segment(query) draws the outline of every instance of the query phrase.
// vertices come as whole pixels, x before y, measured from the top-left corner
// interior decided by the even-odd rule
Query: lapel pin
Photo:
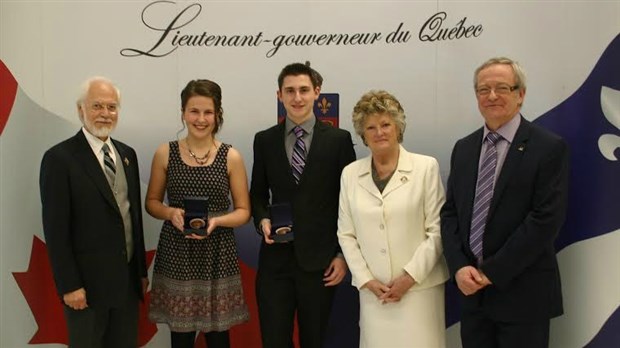
[[[128,161],[127,157],[125,157],[124,160],[125,165],[128,166],[129,166],[129,159]]]
[[[402,178],[401,176],[401,181],[402,183],[406,183],[408,180],[409,179],[405,176],[403,176]]]
[[[518,151],[523,152],[525,148],[524,144],[520,144],[517,149]]]

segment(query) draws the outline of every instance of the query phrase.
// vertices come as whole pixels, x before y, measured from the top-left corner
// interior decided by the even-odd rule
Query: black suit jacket
[[[568,178],[568,147],[561,138],[521,118],[521,123],[509,148],[497,180],[490,208],[483,241],[483,262],[480,268],[494,284],[471,296],[461,295],[464,310],[482,307],[487,315],[502,321],[523,321],[557,316],[563,313],[560,279],[554,246],[554,241],[564,221],[567,202]],[[482,128],[457,142],[452,152],[450,174],[447,187],[447,200],[441,212],[444,251],[452,277],[461,268],[468,265],[476,267],[475,258],[469,247],[469,235],[483,132]]]
[[[259,228],[262,218],[269,218],[268,204],[273,203],[290,202],[292,207],[295,237],[295,252],[298,263],[305,271],[314,271],[325,269],[340,249],[336,233],[337,229],[338,205],[341,172],[345,166],[356,159],[350,133],[325,124],[317,120],[313,130],[313,138],[299,186],[295,182],[285,148],[285,126],[284,122],[256,134],[254,141],[254,161],[252,173],[251,189],[252,211],[255,223]]]
[[[141,294],[140,278],[147,276],[143,235],[140,184],[137,159],[134,149],[120,142],[112,140],[124,166],[128,187],[134,246],[134,253],[130,269],[127,262],[123,220],[119,209],[101,166],[81,130],[76,135],[54,146],[45,153],[42,161],[40,173],[40,190],[41,194],[44,232],[57,290],[60,295],[85,287],[88,305],[120,306],[127,298],[127,290],[132,282],[136,290]]]

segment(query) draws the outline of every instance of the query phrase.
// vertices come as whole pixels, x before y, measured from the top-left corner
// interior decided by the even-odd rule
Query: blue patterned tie
[[[102,148],[104,155],[104,171],[110,185],[113,189],[115,183],[116,167],[111,157],[109,150],[110,150],[107,144],[104,144]]]
[[[300,126],[296,126],[293,130],[297,138],[293,148],[292,158],[291,163],[292,169],[292,173],[294,177],[297,184],[299,183],[305,166],[306,154],[306,148],[305,144],[303,140],[304,130]]]
[[[481,264],[483,252],[483,236],[489,209],[494,189],[494,181],[497,162],[497,155],[496,144],[502,137],[498,133],[490,132],[486,136],[487,146],[478,174],[472,219],[469,239],[470,247],[476,258],[479,266]]]

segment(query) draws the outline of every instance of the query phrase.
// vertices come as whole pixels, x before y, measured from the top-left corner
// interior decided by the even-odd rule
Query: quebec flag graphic
[[[534,122],[560,135],[568,142],[571,154],[568,215],[564,227],[556,241],[563,283],[565,314],[552,323],[554,331],[563,333],[563,338],[556,337],[558,342],[551,342],[554,347],[584,346],[589,348],[620,347],[620,175],[620,35],[617,35],[604,52],[591,73],[580,88],[565,101],[540,117]],[[582,342],[587,336],[592,338]]]

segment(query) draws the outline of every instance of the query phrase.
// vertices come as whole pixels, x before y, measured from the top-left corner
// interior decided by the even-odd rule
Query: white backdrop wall
[[[26,347],[39,326],[13,274],[28,271],[34,235],[43,241],[37,171],[44,150],[75,133],[79,127],[75,104],[79,84],[91,75],[104,75],[115,81],[122,90],[122,109],[115,137],[133,146],[138,152],[142,183],[147,185],[152,155],[158,144],[174,139],[180,127],[180,91],[190,79],[207,78],[218,82],[223,88],[224,126],[218,138],[236,147],[244,157],[248,175],[252,169],[252,135],[276,122],[276,78],[284,64],[309,60],[324,78],[323,92],[340,94],[340,127],[353,132],[350,116],[353,105],[366,90],[383,88],[398,96],[405,109],[408,123],[403,145],[412,151],[438,157],[444,182],[449,168],[449,155],[455,141],[482,125],[472,88],[473,69],[489,57],[503,55],[516,59],[525,67],[529,80],[523,115],[532,121],[566,100],[582,85],[607,47],[620,32],[620,1],[160,1],[138,1],[0,0],[0,59],[19,85],[6,127],[0,133],[0,347]],[[567,315],[553,321],[552,342],[553,347],[579,347],[589,343],[620,304],[619,224],[607,234],[571,245],[560,252]],[[306,46],[280,45],[288,36],[372,33],[379,37],[374,43],[328,44],[324,41]],[[237,230],[241,260],[254,267],[259,240],[249,225]],[[183,35],[240,37],[236,44],[203,46],[178,45]],[[155,249],[161,224],[145,214],[147,249]],[[448,31],[461,25],[470,34],[438,40],[424,40],[424,35],[435,35],[439,29]],[[614,271],[609,274],[598,270],[598,265],[581,262],[592,248]],[[146,346],[165,347],[168,341],[166,329],[162,326]],[[457,324],[449,329],[449,347],[460,347]],[[385,42],[400,25],[401,42]],[[577,277],[587,273],[592,283],[582,289]],[[355,136],[358,158],[369,153]],[[0,86],[0,99],[7,97],[7,85]],[[587,298],[596,304],[592,307],[579,306]],[[239,44],[244,35],[253,39],[244,45]],[[600,284],[609,291],[600,293]]]

